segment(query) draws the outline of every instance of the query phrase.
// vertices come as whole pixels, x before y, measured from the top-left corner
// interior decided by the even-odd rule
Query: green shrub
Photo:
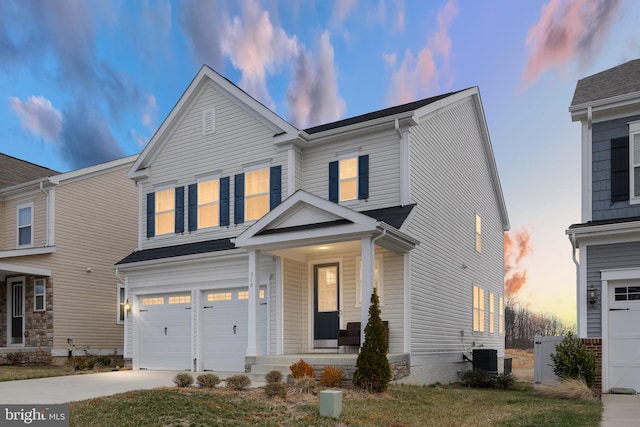
[[[294,379],[300,379],[306,377],[315,378],[316,374],[314,368],[309,364],[302,359],[290,366],[291,374]]]
[[[214,388],[221,382],[220,378],[216,375],[211,373],[203,374],[197,376],[196,381],[199,386],[203,388]]]
[[[184,372],[185,373],[180,373],[176,374],[173,380],[174,383],[179,387],[189,387],[193,384],[194,380],[193,376],[191,374]]]
[[[579,338],[570,333],[560,342],[555,345],[556,352],[551,355],[553,372],[561,379],[580,379],[584,380],[588,387],[592,388],[595,384],[597,366],[595,357],[593,353],[589,351]]]
[[[464,384],[470,387],[479,388],[486,388],[491,386],[491,378],[488,373],[484,370],[478,369],[473,369],[475,370],[466,371],[463,376],[463,380]]]
[[[332,366],[326,366],[323,370],[321,374],[320,384],[327,387],[339,387],[343,380],[344,376],[344,372],[342,369]]]
[[[280,383],[282,380],[283,376],[281,372],[277,370],[272,370],[265,375],[265,379],[267,383]]]
[[[251,382],[250,378],[245,375],[235,375],[226,379],[226,387],[233,390],[243,390],[251,386]]]
[[[294,389],[299,392],[308,393],[316,388],[316,382],[315,378],[309,377],[303,377],[296,380],[294,384]]]
[[[356,368],[352,380],[354,385],[361,389],[371,392],[382,392],[386,389],[391,379],[391,370],[387,357],[388,347],[387,343],[386,330],[380,316],[379,301],[376,289],[374,287],[370,302],[369,315],[369,319],[364,331],[365,333],[365,339],[357,359]]]
[[[508,389],[512,387],[515,383],[515,379],[511,373],[508,374],[502,373],[492,378],[492,386],[497,388]]]
[[[285,385],[279,382],[268,382],[265,387],[265,392],[266,396],[270,398],[278,396],[282,398],[286,398],[287,394],[287,389]]]

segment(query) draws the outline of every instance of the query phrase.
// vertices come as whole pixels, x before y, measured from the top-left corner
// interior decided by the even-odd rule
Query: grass
[[[533,391],[532,385],[518,383],[517,387],[511,390],[471,389],[459,385],[422,387],[416,386],[391,386],[385,394],[371,395],[348,389],[343,390],[343,411],[339,421],[319,417],[319,397],[315,395],[289,392],[287,398],[267,399],[262,388],[239,392],[222,389],[203,390],[196,388],[167,388],[130,392],[112,396],[70,403],[70,426],[114,426],[168,425],[271,426],[393,426],[397,427],[432,426],[599,426],[603,407],[600,402],[563,400],[547,397]]]
[[[66,367],[58,366],[0,366],[0,382],[9,381],[28,379],[39,378],[53,377],[57,376],[72,375],[77,373]]]

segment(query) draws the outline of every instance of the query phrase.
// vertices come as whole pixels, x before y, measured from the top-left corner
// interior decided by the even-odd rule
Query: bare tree
[[[534,348],[534,336],[559,336],[566,335],[570,332],[575,333],[576,328],[575,324],[569,324],[563,321],[553,314],[546,314],[534,313],[511,296],[507,298],[505,306],[505,348],[527,349]]]

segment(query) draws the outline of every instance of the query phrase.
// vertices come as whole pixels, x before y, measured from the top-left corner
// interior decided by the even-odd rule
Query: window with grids
[[[205,181],[198,182],[197,190],[198,212],[197,216],[198,220],[198,229],[217,226],[219,225],[219,196],[220,192],[219,183],[219,178]]]
[[[499,297],[499,332],[500,334],[504,334],[504,302],[503,297]]]
[[[46,287],[44,279],[36,279],[34,282],[34,311],[44,311],[46,308]]]
[[[352,157],[354,158],[344,159],[339,161],[339,200],[340,202],[352,200],[356,200],[358,197],[358,161],[357,157]]]
[[[17,239],[19,247],[32,246],[33,244],[33,202],[18,205],[17,210]]]
[[[171,188],[161,191],[157,191],[155,197],[155,234],[158,235],[166,234],[174,232],[175,228],[175,188]]]
[[[383,298],[383,285],[382,262],[382,257],[377,257],[376,255],[374,266],[374,287],[377,291],[378,296],[380,305],[384,305]],[[361,306],[362,302],[362,261],[361,257],[356,257],[356,266],[358,266],[356,272],[356,306]],[[368,299],[365,303],[369,304]]]
[[[118,293],[117,297],[118,301],[118,312],[117,323],[120,324],[124,323],[125,319],[125,306],[126,302],[125,295],[125,286],[123,285],[118,285]]]
[[[489,295],[489,332],[494,334],[495,330],[495,296],[492,292]]]
[[[476,332],[484,332],[485,328],[485,319],[484,296],[484,289],[474,285],[473,288],[473,330]]]
[[[245,220],[247,221],[259,219],[264,215],[269,212],[270,193],[269,168],[265,168],[245,173]]]
[[[478,253],[480,253],[482,249],[482,230],[481,219],[480,215],[476,214],[475,235],[475,248]]]
[[[614,301],[640,301],[640,286],[628,286],[623,287],[614,287]]]

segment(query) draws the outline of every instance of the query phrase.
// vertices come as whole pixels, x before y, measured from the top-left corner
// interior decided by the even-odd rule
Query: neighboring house
[[[582,173],[581,223],[571,225],[567,232],[573,246],[577,272],[578,337],[584,338],[601,353],[601,383],[603,393],[615,387],[627,387],[640,389],[640,247],[640,60],[634,60],[578,81],[569,111],[573,121],[581,121],[582,129],[581,155]]]
[[[113,263],[136,246],[137,218],[137,188],[126,176],[136,157],[130,157],[65,173],[59,173],[0,153],[0,355],[19,352],[53,356],[53,361],[63,362],[71,350],[74,355],[97,354],[122,354],[123,320],[124,289],[114,275]]]
[[[504,354],[503,313],[503,231],[508,229],[508,220],[478,89],[467,89],[300,131],[208,67],[204,65],[128,173],[140,190],[139,249],[117,263],[118,274],[124,277],[132,309],[126,323],[125,355],[134,368],[259,372],[260,365],[285,365],[302,357],[318,365],[355,363],[355,355],[337,347],[338,331],[352,321],[366,325],[372,287],[379,288],[382,317],[389,325],[389,356],[396,377],[415,382],[452,381],[470,365],[462,358],[474,348],[495,349],[501,358]]]

